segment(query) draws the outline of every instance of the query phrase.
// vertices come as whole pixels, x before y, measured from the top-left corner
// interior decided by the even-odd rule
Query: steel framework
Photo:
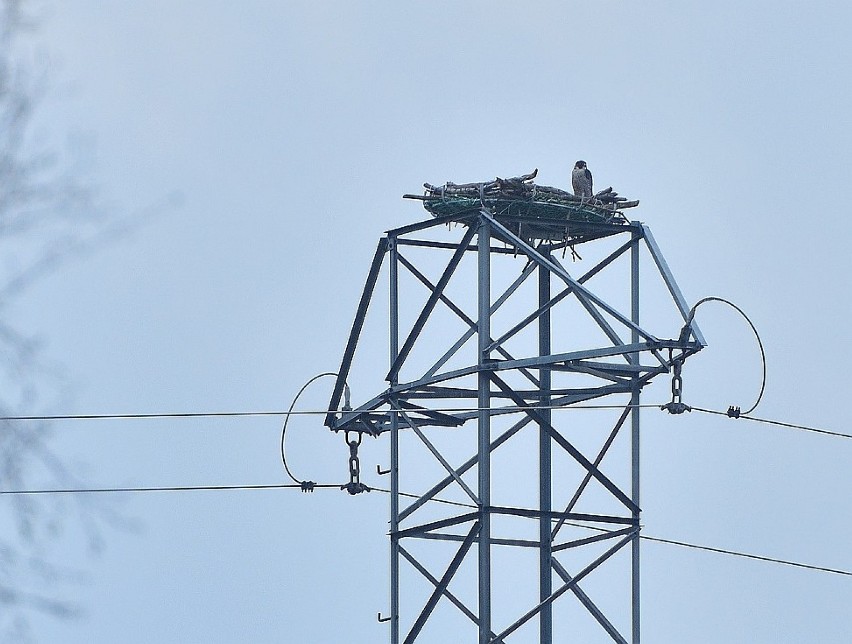
[[[430,620],[439,604],[453,605],[468,621],[472,634],[454,640],[492,644],[514,641],[516,633],[527,632],[530,641],[552,644],[554,624],[566,596],[573,595],[602,628],[606,641],[638,644],[640,637],[640,492],[639,483],[640,391],[656,376],[669,372],[706,345],[687,305],[648,227],[638,222],[550,224],[519,216],[499,216],[485,209],[427,220],[389,231],[380,239],[362,294],[328,409],[338,409],[383,265],[387,265],[390,356],[386,390],[353,409],[327,415],[325,423],[332,430],[390,436],[390,644],[428,641]],[[672,299],[679,337],[661,340],[640,323],[640,252],[647,252]],[[492,585],[496,550],[536,553],[534,598],[514,613],[491,614],[495,592],[508,592],[515,605],[522,599],[515,583],[497,589]],[[625,592],[630,607],[612,621],[580,584],[622,551],[627,552],[630,583]],[[401,461],[401,442],[420,445],[422,454],[430,454],[442,475],[425,491],[414,495],[401,493],[401,474],[421,472],[420,460]],[[559,410],[591,401],[610,408],[604,439],[591,446],[585,421],[581,430]],[[586,284],[617,266],[630,277],[621,311]],[[400,275],[423,285],[428,297],[404,337],[400,335],[403,308]],[[605,253],[581,277],[573,277],[556,255],[592,242]],[[404,559],[427,587],[425,602],[402,604],[401,563]],[[503,503],[491,495],[527,481],[538,490],[538,503],[534,508]],[[601,339],[592,346],[570,346],[589,339],[556,316],[570,304]],[[513,261],[515,279],[494,299],[492,265],[498,256]],[[410,258],[415,249],[433,267],[438,254],[451,255],[434,283]],[[603,461],[620,444],[629,470],[620,477],[604,471]],[[460,320],[464,332],[447,340],[447,322],[436,321],[438,309]],[[491,472],[498,449],[514,463],[509,478]],[[450,286],[476,302],[475,318],[454,300]],[[474,255],[475,292],[459,266]],[[466,435],[472,456],[453,465]],[[580,500],[592,502],[605,511],[577,511]],[[454,547],[451,558],[432,550],[439,542]],[[525,472],[520,462],[525,450],[531,454],[532,472]],[[446,224],[454,241],[432,238]],[[454,492],[461,501],[439,503]],[[431,325],[437,338],[424,339]],[[532,430],[538,440],[522,440]],[[471,567],[469,575],[458,574],[466,565]],[[529,293],[536,274],[538,289]],[[418,555],[410,544],[426,549]]]

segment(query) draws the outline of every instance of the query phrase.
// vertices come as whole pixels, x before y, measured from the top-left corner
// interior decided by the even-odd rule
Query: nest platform
[[[421,200],[425,209],[434,216],[464,223],[481,210],[486,210],[526,240],[569,241],[573,244],[615,234],[629,221],[621,210],[638,206],[638,201],[630,201],[608,188],[589,198],[582,198],[558,188],[538,185],[532,182],[536,172],[507,179],[497,178],[493,181],[462,184],[448,183],[440,186],[424,183],[424,195],[404,195],[405,198]]]

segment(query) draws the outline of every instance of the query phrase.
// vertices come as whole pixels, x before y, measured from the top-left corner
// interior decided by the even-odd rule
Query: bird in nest
[[[583,198],[591,198],[593,195],[593,181],[591,172],[587,167],[586,161],[578,160],[575,164],[572,174],[572,185],[575,196]]]

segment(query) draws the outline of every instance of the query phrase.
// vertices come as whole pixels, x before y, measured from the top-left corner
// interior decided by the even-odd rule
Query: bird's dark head
[[[578,169],[585,169],[587,165],[585,161],[581,160],[580,160],[576,162],[574,167]]]

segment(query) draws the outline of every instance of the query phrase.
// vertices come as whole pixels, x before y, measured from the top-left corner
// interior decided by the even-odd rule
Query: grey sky
[[[758,415],[849,432],[845,367],[852,357],[849,335],[850,239],[845,200],[850,183],[852,8],[844,2],[586,2],[143,2],[48,2],[40,37],[54,61],[62,95],[51,102],[46,127],[94,141],[93,174],[116,213],[142,210],[177,191],[183,198],[131,237],[41,282],[13,311],[19,323],[45,339],[45,354],[66,365],[76,386],[75,413],[281,409],[315,372],[336,370],[376,240],[383,230],[424,218],[425,210],[399,197],[429,182],[482,180],[540,169],[538,183],[567,187],[574,160],[587,159],[597,183],[643,201],[635,216],[650,224],[688,300],[719,294],[744,307],[759,329],[769,356],[768,388]],[[62,555],[91,574],[87,584],[68,588],[89,610],[84,620],[35,624],[40,642],[385,642],[376,611],[387,612],[387,497],[285,491],[138,495],[122,500],[123,511],[145,525],[142,534],[109,533],[106,553],[90,560],[70,534]],[[651,410],[643,419],[643,510],[647,534],[851,570],[849,548],[852,445],[844,441],[693,414],[673,419]],[[646,642],[848,642],[852,588],[849,579],[648,543],[643,550],[643,634]],[[279,422],[260,420],[134,421],[56,424],[56,445],[93,485],[175,485],[285,482],[277,451]],[[685,402],[718,409],[751,402],[759,385],[758,354],[747,327],[732,312],[707,305],[699,320],[711,346],[685,368]],[[345,477],[346,447],[314,420],[298,419],[293,438],[299,472],[318,481]],[[386,462],[386,443],[374,442],[365,451],[365,470]],[[321,408],[328,398],[328,381],[306,395],[302,408]],[[605,641],[602,631],[583,621],[575,641]],[[356,395],[371,396],[377,384],[364,381]],[[387,350],[377,341],[375,359],[384,365]]]

